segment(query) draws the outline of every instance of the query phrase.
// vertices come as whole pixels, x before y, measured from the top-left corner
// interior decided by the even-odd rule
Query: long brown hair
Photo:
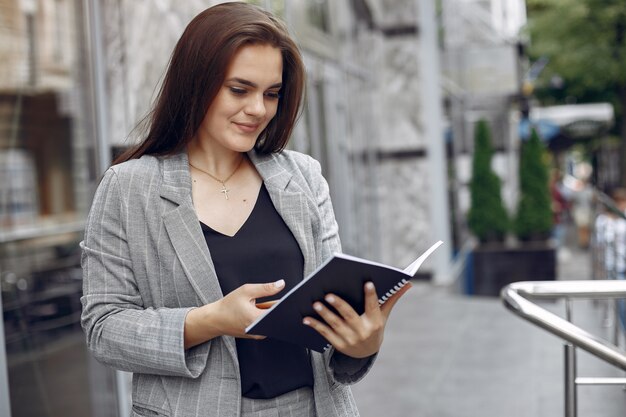
[[[220,4],[204,10],[189,23],[173,51],[164,80],[152,110],[143,121],[148,127],[146,136],[142,141],[119,156],[113,163],[120,163],[146,154],[159,155],[169,155],[182,151],[195,134],[203,120],[207,111],[223,84],[229,63],[240,47],[251,44],[268,44],[280,49],[283,60],[282,89],[276,114],[258,138],[254,148],[261,153],[279,152],[286,146],[301,109],[305,80],[304,66],[298,48],[289,35],[285,26],[271,14],[256,6],[238,2]]]

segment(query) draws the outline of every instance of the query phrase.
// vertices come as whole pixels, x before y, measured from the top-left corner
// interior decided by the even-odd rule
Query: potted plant
[[[556,249],[550,238],[554,220],[552,209],[552,198],[549,185],[549,168],[546,158],[547,153],[544,144],[536,130],[532,129],[529,140],[522,144],[519,168],[520,188],[520,194],[514,226],[514,231],[519,241],[516,251],[516,272],[511,276],[516,280],[548,280],[555,279],[557,271]]]
[[[486,164],[481,155],[484,137],[488,137],[488,128],[480,122],[477,128],[474,173],[472,184],[472,206],[468,215],[468,225],[479,240],[479,244],[472,253],[471,271],[468,281],[468,292],[477,295],[497,296],[505,285],[518,281],[555,279],[556,273],[556,260],[554,248],[548,243],[552,226],[552,218],[548,180],[548,168],[545,162],[545,150],[539,137],[534,130],[530,140],[522,145],[520,164],[520,196],[517,213],[512,225],[512,230],[518,238],[518,244],[506,245],[502,239],[497,243],[485,238],[491,234],[506,234],[508,223],[505,210],[499,195],[499,188],[490,191],[491,201],[484,199],[485,189],[500,183],[489,179],[488,174],[481,171],[482,164]]]

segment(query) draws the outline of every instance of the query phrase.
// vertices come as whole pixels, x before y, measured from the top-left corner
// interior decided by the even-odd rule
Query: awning
[[[519,134],[521,139],[525,140],[529,138],[531,133],[531,129],[534,128],[538,133],[541,139],[545,141],[549,141],[554,137],[559,134],[560,128],[559,126],[548,120],[539,120],[521,119],[519,126]]]
[[[614,113],[613,106],[608,103],[596,103],[592,104],[582,104],[531,108],[530,118],[521,120],[519,127],[519,135],[523,141],[530,137],[531,126],[535,128],[543,140],[548,142],[557,137],[563,137],[572,141],[589,139],[603,135],[612,127],[614,120]]]

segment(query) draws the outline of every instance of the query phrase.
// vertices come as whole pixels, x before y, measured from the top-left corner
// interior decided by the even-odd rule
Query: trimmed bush
[[[520,186],[520,197],[517,210],[517,214],[514,225],[514,231],[520,240],[544,240],[548,238],[553,225],[553,216],[551,208],[551,197],[549,187],[549,175],[548,166],[545,160],[545,148],[537,132],[533,129],[529,140],[522,145],[519,170]]]
[[[475,145],[472,168],[472,178],[470,184],[471,205],[467,217],[469,230],[482,242],[495,241],[502,241],[509,228],[509,219],[501,197],[501,180],[491,168],[491,162],[493,154],[489,126],[485,120],[481,120],[476,124],[475,139]]]

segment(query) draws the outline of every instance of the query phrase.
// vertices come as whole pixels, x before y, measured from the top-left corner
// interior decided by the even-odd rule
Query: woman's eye
[[[269,91],[271,92],[266,92],[265,94],[268,98],[275,99],[279,99],[280,97],[280,92],[276,91]]]
[[[230,91],[234,94],[238,95],[242,95],[246,93],[246,90],[241,88],[235,87],[230,87]]]

